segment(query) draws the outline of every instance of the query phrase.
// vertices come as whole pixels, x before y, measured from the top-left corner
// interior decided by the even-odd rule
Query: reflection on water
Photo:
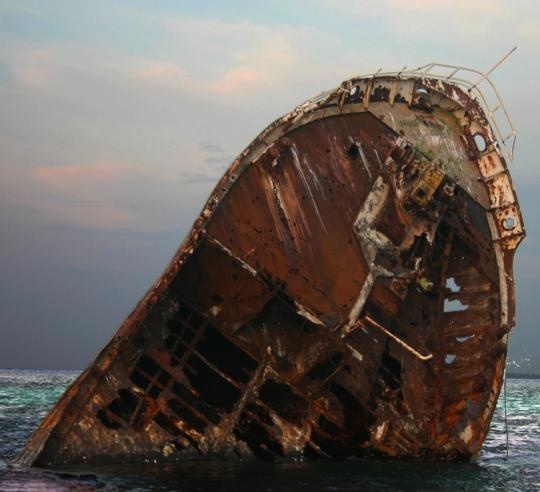
[[[36,371],[0,370],[0,480],[0,490],[185,490],[194,491],[225,490],[304,491],[393,490],[407,491],[460,490],[474,491],[487,490],[540,490],[540,380],[508,380],[508,422],[510,430],[509,460],[505,460],[506,446],[503,398],[501,397],[483,452],[475,463],[461,464],[397,462],[352,460],[343,462],[316,461],[297,463],[259,463],[198,462],[158,466],[105,466],[97,468],[65,468],[61,471],[35,470],[12,466],[8,463],[24,445],[30,433],[78,373],[71,371]]]

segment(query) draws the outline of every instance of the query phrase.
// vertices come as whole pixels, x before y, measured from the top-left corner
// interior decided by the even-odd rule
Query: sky
[[[35,368],[85,368],[169,262],[218,179],[236,155],[271,121],[292,109],[296,104],[353,76],[378,70],[397,70],[436,61],[486,70],[515,45],[519,49],[492,75],[518,131],[515,158],[511,168],[523,212],[528,236],[517,252],[514,271],[517,285],[517,325],[510,338],[512,369],[540,372],[539,316],[540,224],[536,214],[540,204],[540,168],[535,147],[540,140],[538,84],[540,77],[540,1],[399,0],[227,1],[46,1],[0,0],[0,367]]]

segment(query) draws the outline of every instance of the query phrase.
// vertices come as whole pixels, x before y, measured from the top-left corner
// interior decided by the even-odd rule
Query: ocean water
[[[509,456],[506,460],[506,439],[504,415],[504,396],[501,397],[489,434],[480,457],[474,463],[423,463],[353,460],[341,462],[311,461],[299,463],[245,463],[201,462],[167,466],[115,466],[74,470],[67,472],[31,469],[10,465],[11,461],[23,447],[28,437],[72,380],[79,374],[74,371],[13,370],[0,370],[0,490],[48,491],[53,490],[125,490],[144,491],[155,490],[216,491],[220,490],[241,491],[348,491],[355,490],[398,491],[499,491],[540,490],[540,380],[509,379],[507,383],[507,403],[509,434]]]

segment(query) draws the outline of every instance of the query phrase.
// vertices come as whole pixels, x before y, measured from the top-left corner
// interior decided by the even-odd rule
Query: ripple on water
[[[505,490],[540,490],[540,380],[507,380],[507,400],[509,435],[509,459],[506,460],[506,432],[504,418],[504,400],[502,395],[494,416],[489,434],[480,457],[474,463],[460,464],[368,461],[281,463],[187,463],[166,466],[106,467],[87,469],[70,469],[71,473],[27,469],[7,464],[22,448],[33,430],[78,373],[74,371],[42,371],[0,370],[0,457],[0,489],[5,490],[168,490],[222,490],[313,491],[386,490],[421,491],[444,490],[486,491]]]

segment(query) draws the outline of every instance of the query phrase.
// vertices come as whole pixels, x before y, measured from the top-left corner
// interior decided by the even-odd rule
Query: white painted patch
[[[370,171],[370,166],[367,159],[361,144],[360,142],[354,141],[355,145],[358,147],[359,153],[365,169],[371,181],[372,175]]]
[[[318,318],[313,314],[310,312],[303,306],[296,301],[294,301],[295,306],[296,308],[296,312],[301,316],[313,323],[321,326],[325,326],[325,324]]]
[[[231,257],[238,261],[244,269],[251,273],[253,276],[257,276],[258,272],[241,258],[234,255],[230,249],[221,243],[221,242],[214,238],[209,236],[209,240],[220,248],[227,254]]]
[[[359,362],[362,362],[363,360],[363,355],[359,352],[353,347],[349,344],[346,344],[347,348],[351,351],[352,356]]]
[[[375,283],[376,278],[381,275],[386,275],[391,276],[391,273],[374,263],[377,253],[379,250],[392,245],[390,239],[373,227],[383,210],[389,194],[390,187],[380,175],[375,182],[358,215],[353,226],[355,232],[361,242],[362,251],[368,264],[369,272],[349,313],[347,323],[342,331],[342,336],[346,335],[351,327],[356,321]]]
[[[173,453],[174,449],[175,448],[168,443],[163,446],[162,453],[164,457],[168,457],[169,456]]]
[[[223,307],[219,306],[215,305],[217,306],[212,306],[209,310],[212,315],[215,316],[216,316],[221,312],[222,308]]]
[[[374,439],[377,441],[381,441],[383,438],[387,430],[388,426],[388,421],[386,421],[377,426],[377,427],[374,434]]]
[[[472,428],[470,423],[459,435],[460,439],[465,443],[467,444],[470,440],[472,436]]]

